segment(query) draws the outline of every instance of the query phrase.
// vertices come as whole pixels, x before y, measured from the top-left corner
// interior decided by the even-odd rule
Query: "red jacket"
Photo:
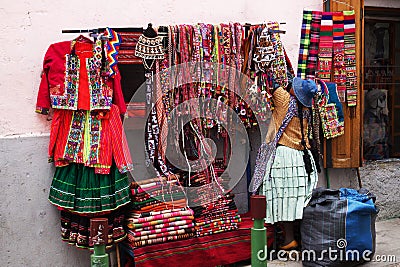
[[[43,114],[48,114],[49,108],[75,110],[95,110],[110,109],[112,103],[117,105],[121,114],[126,113],[126,107],[121,86],[121,77],[118,69],[113,76],[105,75],[101,74],[100,69],[96,63],[101,62],[101,53],[95,53],[97,46],[89,39],[81,36],[71,41],[66,41],[60,42],[50,45],[44,57],[43,68],[39,90],[37,98],[36,112]]]

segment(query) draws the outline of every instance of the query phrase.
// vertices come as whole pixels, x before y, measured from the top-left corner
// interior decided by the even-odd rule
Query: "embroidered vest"
[[[93,57],[87,58],[86,61],[86,67],[88,83],[90,110],[110,109],[112,104],[113,89],[107,84],[107,82],[109,75],[102,75],[102,41],[98,38],[93,47]],[[76,40],[71,41],[71,53],[65,55],[65,78],[63,86],[60,85],[50,88],[50,98],[52,107],[56,109],[60,109],[77,110],[78,108],[79,87],[80,83],[79,79],[80,75],[79,71],[80,69],[80,59],[74,52]],[[108,70],[108,65],[104,68]],[[106,64],[107,65],[107,60],[105,60]],[[85,90],[86,88],[81,89]]]

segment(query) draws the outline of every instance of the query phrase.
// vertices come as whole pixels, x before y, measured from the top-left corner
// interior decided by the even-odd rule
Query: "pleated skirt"
[[[303,155],[303,151],[301,151],[284,146],[278,146],[276,150],[276,154],[274,162],[267,162],[267,171],[260,190],[260,194],[265,195],[267,204],[266,207],[266,222],[271,224],[284,221],[293,221],[298,219],[302,219],[303,209],[308,203],[312,194],[312,190],[317,186],[318,176],[314,160],[310,152],[313,169],[309,179],[304,166]],[[270,168],[270,176],[268,171]]]
[[[60,208],[69,210],[69,211],[82,214],[91,214],[101,212],[106,212],[114,210],[126,204],[130,203],[130,198],[129,179],[127,174],[121,174],[115,164],[111,165],[110,174],[96,174],[95,169],[91,167],[87,167],[82,164],[70,163],[69,165],[61,167],[57,167],[51,184],[49,195],[49,201],[53,204]]]

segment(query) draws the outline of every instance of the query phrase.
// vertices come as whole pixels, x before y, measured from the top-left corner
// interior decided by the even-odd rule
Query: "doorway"
[[[400,157],[400,9],[392,8],[387,8],[365,7],[364,16],[364,86],[363,149],[364,159],[369,160],[379,160],[394,157]]]

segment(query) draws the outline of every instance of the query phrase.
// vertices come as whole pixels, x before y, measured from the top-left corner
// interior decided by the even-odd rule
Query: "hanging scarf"
[[[344,29],[343,22],[344,18],[343,16],[343,12],[333,12],[333,59],[334,81],[337,85],[338,93],[340,99],[343,103],[345,101],[346,85],[346,71],[344,61]]]
[[[118,57],[119,49],[121,42],[121,38],[119,34],[113,30],[107,27],[106,30],[105,37],[109,38],[108,39],[106,43],[106,56],[109,63],[109,76],[112,77],[114,76],[117,70]]]
[[[318,56],[318,78],[324,81],[329,82],[331,77],[332,62],[333,46],[333,27],[332,12],[323,12],[321,20],[320,37]]]
[[[321,16],[322,15],[320,11],[312,11],[312,20],[310,30],[310,39],[309,56],[307,57],[306,78],[308,79],[312,79],[312,81],[315,77],[316,70],[317,64],[318,48],[320,32]]]
[[[301,33],[300,46],[298,62],[297,78],[298,77],[305,79],[306,77],[307,59],[309,54],[310,38],[311,29],[312,15],[312,11],[304,10],[303,13],[303,17]]]
[[[356,69],[356,52],[355,48],[356,44],[355,35],[355,14],[354,10],[350,11],[343,11],[344,15],[344,47],[345,45],[344,57],[346,73],[346,98],[348,106],[356,106],[357,102],[357,92]]]

